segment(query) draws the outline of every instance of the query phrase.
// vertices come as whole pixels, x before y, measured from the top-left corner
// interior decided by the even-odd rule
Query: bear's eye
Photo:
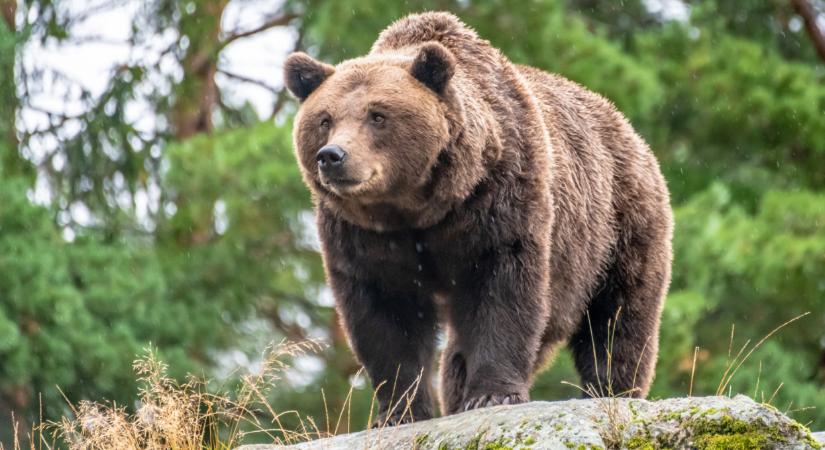
[[[384,123],[386,119],[385,116],[379,113],[371,113],[371,117],[370,115],[371,121],[375,124],[380,124]]]
[[[320,127],[324,129],[329,129],[330,125],[330,120],[326,118],[321,120]]]

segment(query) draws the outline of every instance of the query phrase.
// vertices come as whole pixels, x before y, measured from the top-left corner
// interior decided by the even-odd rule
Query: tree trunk
[[[8,29],[14,31],[15,29],[15,19],[17,4],[16,0],[0,0],[0,13]]]
[[[18,152],[18,143],[16,133],[16,114],[18,103],[14,73],[16,54],[15,17],[17,4],[15,0],[0,0],[0,169],[5,177],[12,175],[22,175],[25,169],[25,165]]]
[[[0,180],[13,176],[26,175],[30,167],[19,154],[16,130],[16,114],[19,103],[14,73],[17,53],[17,42],[15,18],[17,5],[16,0],[0,0]],[[28,435],[31,431],[29,419],[31,397],[29,384],[12,385],[0,390],[0,420],[5,420],[4,424],[11,424],[18,432],[21,448],[28,448]]]
[[[184,74],[181,83],[177,86],[171,113],[171,120],[174,136],[181,141],[200,133],[209,133],[212,129],[212,114],[218,101],[218,92],[214,77],[216,72],[219,49],[219,37],[221,30],[221,16],[229,0],[205,0],[198,3],[195,11],[181,19],[180,29],[182,35],[188,39],[189,44],[182,62]]]

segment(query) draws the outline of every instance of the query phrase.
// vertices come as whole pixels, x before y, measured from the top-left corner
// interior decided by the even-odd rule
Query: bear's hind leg
[[[604,280],[589,304],[588,312],[569,342],[586,396],[621,396],[642,397],[646,396],[653,378],[658,350],[659,327],[660,315],[670,278],[671,254],[669,216],[663,214],[659,217],[660,221],[652,220],[643,227],[627,227],[625,236],[620,239],[613,264],[608,270]]]

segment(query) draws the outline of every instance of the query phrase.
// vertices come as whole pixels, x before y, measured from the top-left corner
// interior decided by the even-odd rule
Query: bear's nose
[[[339,145],[332,144],[326,145],[319,150],[316,155],[316,161],[321,169],[326,169],[340,166],[344,161],[346,157],[346,153]]]

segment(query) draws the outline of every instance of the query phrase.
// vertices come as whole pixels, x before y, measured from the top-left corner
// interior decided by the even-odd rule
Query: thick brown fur
[[[528,401],[531,380],[559,344],[568,343],[584,385],[598,395],[646,395],[654,373],[661,310],[670,278],[672,218],[668,192],[653,153],[610,102],[566,79],[529,67],[515,65],[450,13],[426,13],[405,17],[383,31],[368,55],[331,67],[300,53],[291,55],[285,66],[287,85],[303,102],[295,121],[294,140],[303,175],[314,196],[327,275],[353,349],[375,385],[386,383],[378,393],[383,418],[395,423],[410,420],[400,415],[403,406],[390,415],[390,404],[421,375],[422,380],[410,402],[415,421],[432,417],[434,400],[430,380],[440,325],[448,339],[441,357],[441,408],[444,415],[482,406]],[[319,167],[317,151],[330,144],[345,152],[345,160],[333,169]]]

